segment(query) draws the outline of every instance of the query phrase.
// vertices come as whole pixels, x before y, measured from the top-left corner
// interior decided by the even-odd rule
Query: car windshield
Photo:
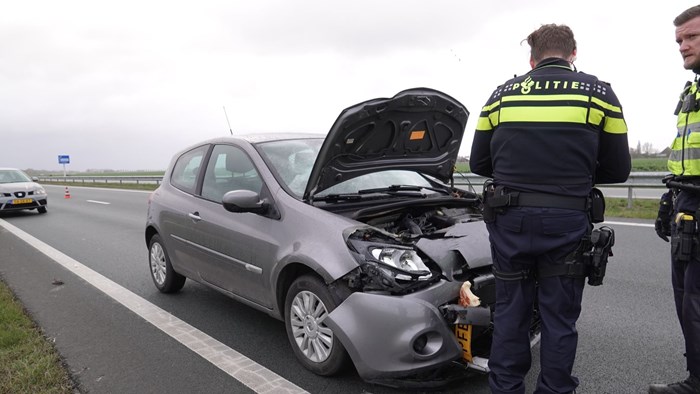
[[[273,171],[275,172],[280,183],[287,187],[292,193],[298,197],[302,196],[309,178],[314,163],[324,139],[316,138],[306,138],[308,139],[286,140],[267,142],[258,144],[264,157]]]
[[[302,197],[309,179],[310,173],[324,139],[299,139],[297,140],[289,140],[266,142],[258,144],[266,160],[277,176],[278,180],[298,198]],[[364,190],[387,188],[398,185],[405,186],[416,186],[430,188],[430,183],[421,175],[413,171],[391,170],[389,171],[381,171],[364,175],[344,181],[316,194],[319,197],[336,194],[354,194]]]
[[[335,194],[349,194],[374,192],[381,192],[383,188],[389,191],[400,191],[402,188],[407,190],[409,186],[415,186],[423,188],[431,188],[430,183],[422,176],[416,172],[399,170],[388,170],[362,175],[337,184],[316,194],[317,198]]]
[[[18,170],[8,169],[0,169],[0,183],[11,183],[26,182],[30,182],[33,180],[22,172]]]

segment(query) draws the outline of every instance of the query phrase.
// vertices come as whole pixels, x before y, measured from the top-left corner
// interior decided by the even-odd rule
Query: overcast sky
[[[578,42],[577,68],[612,84],[622,104],[628,125],[630,145],[650,143],[659,151],[668,146],[675,135],[673,109],[684,83],[695,75],[683,69],[674,34],[673,17],[695,3],[659,1],[639,3],[592,0],[579,4],[550,0],[450,1],[444,0],[256,1],[108,1],[0,0],[0,166],[60,170],[57,155],[70,154],[69,172],[91,169],[164,170],[175,151],[202,140],[230,134],[224,106],[234,133],[295,131],[326,133],[342,109],[370,98],[389,97],[406,88],[428,87],[440,90],[460,100],[471,113],[460,152],[468,156],[479,110],[495,87],[514,75],[529,71],[529,46],[523,41],[531,31],[546,23],[569,24]]]

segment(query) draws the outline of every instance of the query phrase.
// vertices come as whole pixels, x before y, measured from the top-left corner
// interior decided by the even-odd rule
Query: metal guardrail
[[[639,188],[664,189],[667,187],[662,182],[663,177],[667,176],[669,172],[632,172],[625,183],[598,185],[596,186],[607,188],[627,188],[627,207],[632,208],[634,197],[634,189]],[[487,178],[471,173],[465,174],[455,174],[455,185],[469,185],[480,188],[476,190],[481,192],[481,187]]]
[[[162,180],[162,176],[111,176],[107,175],[95,176],[68,176],[64,177],[60,176],[45,176],[37,177],[40,182],[63,182],[83,184],[90,183],[148,184],[160,184]],[[663,188],[667,187],[662,183],[662,178],[668,174],[667,172],[632,172],[626,182],[617,184],[602,185],[607,188],[628,188],[628,207],[632,207],[633,193],[633,189],[638,188]],[[455,174],[455,185],[471,185],[475,187],[480,187],[487,178],[471,173],[466,173],[462,174]]]
[[[632,172],[627,181],[623,183],[601,185],[607,188],[609,187],[616,188],[626,188],[630,189],[635,188],[667,188],[662,182],[662,178],[668,174],[668,172]],[[455,174],[455,185],[462,185],[471,184],[474,185],[481,185],[487,178],[471,173],[467,173],[465,174]]]
[[[95,175],[87,176],[64,176],[58,175],[56,176],[37,176],[38,182],[60,182],[84,184],[95,183],[107,183],[130,184],[160,184],[162,180],[162,176],[113,176],[107,175],[93,176]]]

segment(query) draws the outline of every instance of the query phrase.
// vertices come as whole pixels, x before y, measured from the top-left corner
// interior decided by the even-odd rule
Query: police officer
[[[681,95],[677,110],[677,134],[671,146],[672,150],[668,160],[668,167],[674,177],[666,182],[671,189],[662,199],[658,217],[656,223],[656,230],[660,237],[668,241],[667,235],[671,235],[671,263],[672,283],[677,314],[685,341],[685,352],[688,378],[680,382],[669,384],[654,384],[650,386],[649,393],[700,393],[700,261],[698,243],[698,227],[697,222],[700,211],[700,142],[700,91],[698,91],[698,74],[700,74],[700,5],[689,8],[678,15],[673,22],[676,27],[676,41],[683,59],[684,68],[696,73],[695,82],[687,84]],[[672,215],[667,214],[670,201],[674,202]],[[675,195],[675,202],[670,196]]]
[[[531,71],[506,82],[495,90],[481,111],[472,145],[470,164],[472,172],[494,179],[492,201],[498,213],[486,220],[490,237],[496,282],[496,297],[493,340],[489,363],[489,384],[493,393],[525,393],[524,378],[531,365],[529,335],[534,303],[538,300],[541,319],[541,370],[535,393],[571,393],[580,383],[572,373],[578,336],[575,324],[580,314],[585,277],[552,268],[561,268],[592,227],[588,211],[590,193],[594,184],[624,182],[628,177],[631,166],[627,137],[627,128],[620,103],[610,85],[589,74],[578,72],[573,64],[577,51],[573,31],[566,25],[546,24],[526,37],[531,49]],[[537,275],[538,272],[559,272],[554,275]]]

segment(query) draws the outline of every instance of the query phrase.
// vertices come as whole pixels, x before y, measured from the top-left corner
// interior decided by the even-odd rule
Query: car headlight
[[[440,280],[441,276],[429,268],[429,261],[424,261],[411,243],[405,242],[385,232],[371,228],[364,227],[346,229],[346,241],[351,254],[358,261],[358,267],[346,274],[343,278],[351,289],[362,291],[374,291],[387,292],[391,294],[407,294],[422,289]]]
[[[35,194],[46,194],[46,192],[44,188],[42,187],[36,187],[34,191]]]
[[[391,247],[383,247],[373,246],[369,248],[370,255],[377,261],[383,264],[391,266],[414,275],[409,276],[397,274],[397,279],[411,279],[411,277],[417,275],[420,277],[427,276],[428,277],[432,274],[415,250]]]

